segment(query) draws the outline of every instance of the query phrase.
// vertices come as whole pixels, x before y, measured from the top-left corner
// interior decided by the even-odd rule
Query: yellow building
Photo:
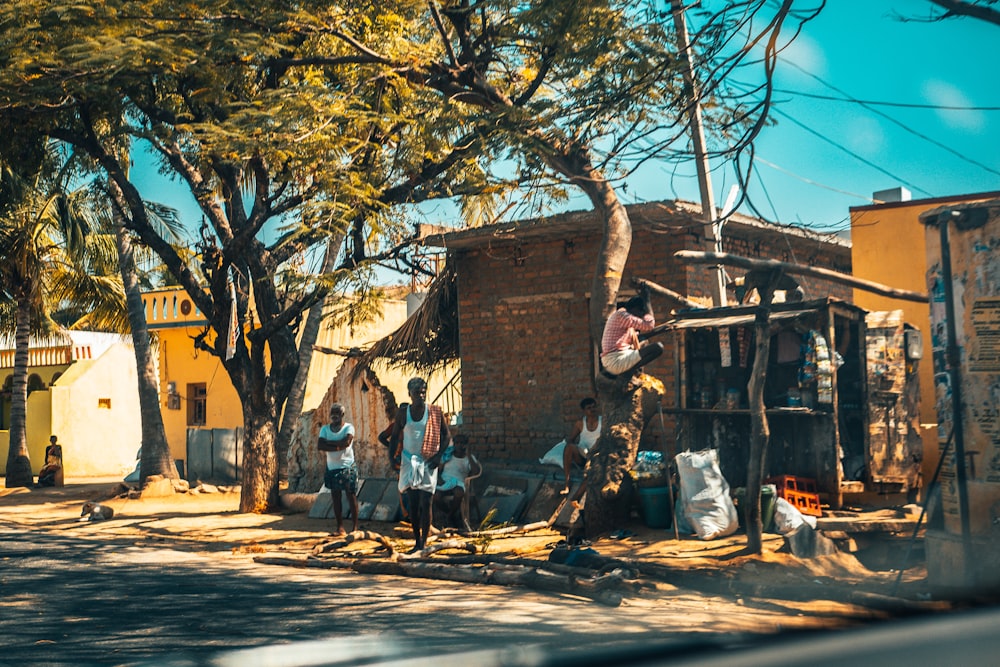
[[[236,429],[244,426],[240,398],[219,358],[195,348],[194,338],[203,331],[207,321],[182,289],[175,287],[146,292],[143,296],[147,325],[157,336],[161,405],[166,436],[174,459],[187,461],[188,429]],[[407,317],[406,301],[389,299],[382,303],[383,316],[379,321],[354,327],[321,325],[316,345],[338,351],[356,347],[365,347],[399,327]],[[307,382],[303,411],[315,409],[320,404],[345,357],[338,354],[314,353]],[[397,372],[380,372],[380,380],[398,396],[401,388],[405,398],[406,375]]]
[[[57,435],[63,448],[63,462],[66,476],[78,477],[120,476],[132,469],[141,438],[135,355],[129,340],[114,334],[72,331],[50,341],[32,341],[29,351],[28,399],[26,409],[26,435],[30,460],[35,475],[44,464],[44,452],[51,434]],[[14,355],[13,343],[3,342],[0,347],[0,446],[5,454],[8,450]],[[4,454],[0,468],[5,475],[6,458]]]
[[[92,332],[70,332],[56,342],[33,343],[29,355],[29,394],[27,406],[27,441],[34,473],[44,464],[44,449],[53,433],[64,446],[64,463],[68,477],[124,476],[134,469],[141,442],[141,425],[134,351],[129,340],[118,335]],[[208,322],[181,288],[166,288],[145,293],[143,299],[148,328],[158,337],[155,351],[158,370],[161,412],[172,458],[186,462],[189,429],[239,429],[244,424],[240,400],[219,358],[195,348],[194,340]],[[316,345],[338,351],[367,346],[397,329],[407,318],[407,301],[389,298],[382,303],[382,318],[357,327],[321,325]],[[344,355],[314,353],[308,377],[303,412],[318,408],[345,359]],[[13,343],[0,343],[0,445],[5,453],[9,445],[10,401],[14,356]],[[400,400],[407,400],[405,388],[408,372],[380,367],[377,371],[381,382]],[[431,386],[443,387],[448,379],[434,377]],[[0,471],[5,472],[6,456],[1,457]]]
[[[196,349],[194,339],[207,327],[207,320],[181,288],[174,287],[147,292],[143,296],[147,327],[157,338],[160,403],[166,438],[173,458],[182,461],[186,460],[187,432],[189,428],[235,428],[243,426],[243,416],[239,398],[220,359],[206,351]]]
[[[874,199],[900,199],[880,204],[850,208],[853,276],[912,291],[927,292],[925,229],[919,219],[921,213],[938,207],[998,198],[1000,193],[994,192],[915,200],[909,200],[906,190],[900,189],[884,193],[875,193]],[[903,310],[905,321],[921,330],[923,337],[923,357],[918,368],[922,397],[920,411],[923,446],[923,477],[926,482],[930,480],[939,456],[934,395],[934,372],[932,358],[929,305],[893,299],[861,290],[854,290],[854,303],[868,311]]]

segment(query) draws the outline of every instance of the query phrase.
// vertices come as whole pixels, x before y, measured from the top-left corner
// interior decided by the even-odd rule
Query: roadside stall
[[[772,304],[770,315],[771,336],[764,394],[770,439],[764,462],[764,478],[791,476],[815,480],[818,493],[834,508],[842,507],[845,493],[910,491],[919,485],[921,446],[917,422],[918,387],[916,369],[919,345],[907,353],[907,340],[918,334],[908,333],[900,312],[870,313],[842,300],[828,299]],[[674,332],[678,404],[665,410],[676,415],[678,444],[681,450],[718,449],[721,471],[734,487],[746,482],[750,429],[747,389],[754,363],[754,319],[757,308],[753,305],[685,311],[664,326]]]

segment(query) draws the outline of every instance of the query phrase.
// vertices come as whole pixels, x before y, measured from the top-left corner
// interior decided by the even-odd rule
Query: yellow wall
[[[50,390],[40,391],[29,393],[26,408],[26,437],[32,472],[36,474],[45,464],[44,451],[49,442],[49,437],[52,433],[50,402],[51,397]]]
[[[84,359],[59,367],[32,367],[28,373],[36,373],[49,382],[56,371],[64,371],[54,384],[43,390],[36,390],[28,396],[26,408],[26,435],[32,470],[36,475],[45,462],[44,453],[50,435],[55,434],[63,448],[63,462],[66,477],[86,477],[123,476],[134,467],[135,456],[141,442],[141,420],[139,410],[134,352],[131,346],[123,342],[109,346],[95,359]],[[9,431],[0,431],[0,444],[5,454],[9,445]],[[5,469],[6,459],[5,455],[0,465]]]
[[[242,408],[239,397],[219,359],[207,352],[194,349],[194,337],[203,331],[206,321],[193,305],[186,293],[178,287],[144,293],[147,325],[158,336],[158,351],[160,403],[166,436],[173,459],[187,460],[186,447],[188,423],[188,384],[202,383],[206,384],[206,423],[199,428],[235,428],[243,426]],[[171,382],[175,383],[180,399],[178,410],[168,407],[168,387]]]
[[[37,472],[43,464],[44,449],[48,444],[48,439],[51,434],[49,400],[49,390],[37,390],[29,394],[28,399],[26,419],[26,436],[29,455],[33,471]],[[0,463],[0,473],[6,474],[6,462],[9,446],[10,401],[4,401],[0,408],[4,411],[2,424],[4,428],[0,430],[0,452],[2,456]],[[67,363],[58,365],[33,367],[28,370],[29,376],[37,373],[48,386],[56,375],[61,375],[68,367]],[[0,387],[4,386],[13,372],[12,368],[0,369]]]
[[[193,307],[187,295],[179,287],[150,292],[144,295],[147,323],[159,338],[160,401],[166,435],[174,459],[186,459],[187,421],[187,385],[204,381],[207,387],[207,423],[201,428],[234,428],[243,426],[243,415],[238,395],[219,359],[203,351],[195,351],[193,338],[203,330],[205,319]],[[354,347],[365,347],[399,327],[406,320],[406,302],[399,300],[386,300],[382,305],[383,315],[380,321],[356,327],[353,331],[346,326],[333,328],[324,323],[321,327],[317,339],[317,345],[339,351]],[[308,377],[303,411],[314,409],[319,405],[345,358],[341,355],[314,352]],[[402,371],[388,370],[378,375],[384,386],[391,387],[399,400],[406,400],[405,385],[409,375]],[[181,394],[180,409],[168,409],[168,385],[175,381],[177,390]],[[188,302],[188,313],[184,312],[184,302]]]
[[[80,476],[124,475],[133,469],[137,452],[141,445],[141,417],[138,397],[135,353],[130,344],[122,343],[111,347],[96,360],[74,364],[50,390],[52,399],[51,433],[56,434],[63,447],[63,457],[66,476]]]
[[[921,213],[944,205],[995,198],[999,193],[984,193],[971,195],[908,201],[850,208],[853,276],[893,287],[927,293],[925,229],[918,219]],[[919,363],[919,376],[921,395],[920,419],[924,427],[921,434],[923,442],[923,478],[928,484],[936,466],[939,454],[936,429],[937,418],[934,397],[934,381],[928,304],[892,299],[861,290],[854,290],[854,302],[867,311],[904,310],[904,321],[920,329],[923,336],[923,357]]]
[[[333,328],[322,324],[317,339],[317,345],[334,350],[341,350],[357,347],[365,349],[378,340],[390,334],[402,325],[407,316],[407,305],[404,300],[385,300],[382,304],[382,317],[379,321],[363,324],[352,331],[347,325]],[[325,353],[317,351],[313,353],[302,411],[314,410],[319,406],[345,359],[342,355]],[[406,400],[405,386],[410,376],[407,372],[396,369],[384,368],[377,372],[378,377],[383,386],[390,388],[396,396],[397,402]]]

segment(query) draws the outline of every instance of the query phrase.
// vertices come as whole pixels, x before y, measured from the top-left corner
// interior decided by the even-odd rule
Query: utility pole
[[[704,223],[704,237],[708,252],[722,253],[720,231],[716,223],[716,210],[712,188],[700,106],[700,96],[692,62],[689,40],[683,8],[680,0],[672,0],[671,4],[674,23],[678,38],[678,47],[684,62],[684,79],[691,96],[690,111],[690,127],[702,205],[702,216]],[[727,306],[723,266],[719,264],[712,272],[710,289],[714,307]]]

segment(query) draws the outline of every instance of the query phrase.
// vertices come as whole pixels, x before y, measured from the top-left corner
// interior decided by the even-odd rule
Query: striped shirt
[[[629,349],[632,345],[630,330],[641,332],[650,331],[655,325],[655,320],[652,314],[648,313],[641,318],[631,314],[624,308],[619,308],[609,316],[605,326],[601,342],[602,356],[615,351]]]

